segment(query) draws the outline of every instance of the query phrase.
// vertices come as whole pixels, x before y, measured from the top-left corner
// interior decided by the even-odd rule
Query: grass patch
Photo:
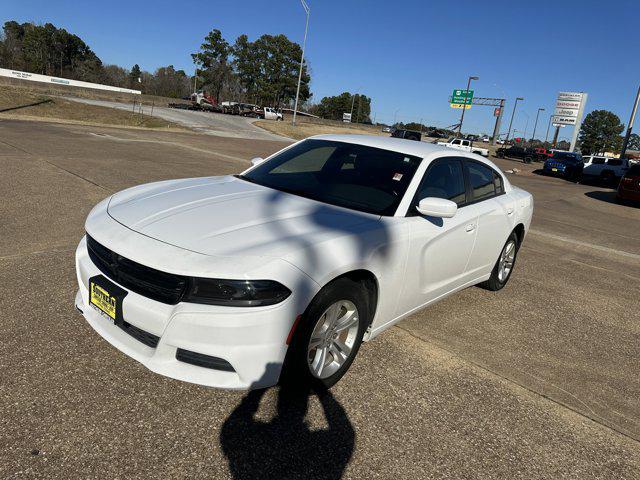
[[[297,140],[306,138],[310,136],[322,134],[363,134],[372,135],[389,136],[389,134],[381,132],[381,128],[372,126],[353,124],[342,124],[338,122],[332,123],[317,123],[306,120],[300,121],[297,119],[297,125],[292,127],[289,116],[283,121],[278,122],[271,120],[260,120],[254,123],[256,125],[270,132]]]
[[[57,96],[44,94],[35,89],[8,85],[0,85],[0,119],[5,118],[37,120],[63,121],[67,123],[78,123],[100,125],[157,129],[161,128],[165,129],[169,128],[185,130],[182,126],[157,118],[132,112],[105,107],[78,103]]]

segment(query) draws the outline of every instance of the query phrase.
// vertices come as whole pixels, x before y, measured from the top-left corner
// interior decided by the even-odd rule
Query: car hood
[[[249,255],[283,257],[292,252],[341,235],[355,235],[370,228],[372,223],[379,222],[379,217],[325,204],[258,185],[230,176],[167,181],[135,187],[113,195],[108,206],[108,213],[113,219],[132,230],[163,242],[201,254],[226,256]]]

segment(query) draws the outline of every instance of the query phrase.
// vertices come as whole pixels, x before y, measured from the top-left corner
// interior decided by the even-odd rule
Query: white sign
[[[564,116],[577,117],[579,110],[579,109],[560,108],[556,108],[554,112],[554,115],[559,116]]]
[[[350,113],[343,113],[343,122],[348,123],[352,122],[351,121],[352,114]]]
[[[559,92],[558,96],[558,100],[562,100],[575,101],[579,102],[581,101],[583,97],[583,93],[579,92]]]
[[[574,109],[578,110],[580,106],[581,102],[557,100],[556,104],[556,108],[563,108]]]
[[[577,117],[563,116],[555,116],[555,114],[552,118],[552,122],[555,124],[566,125],[575,125],[577,122]]]
[[[552,122],[559,125],[578,125],[582,114],[583,104],[586,99],[586,95],[581,92],[559,92],[555,106],[555,110]]]
[[[71,86],[102,90],[114,91],[124,93],[141,94],[141,91],[93,83],[48,76],[20,71],[0,68],[0,76],[51,84]]]

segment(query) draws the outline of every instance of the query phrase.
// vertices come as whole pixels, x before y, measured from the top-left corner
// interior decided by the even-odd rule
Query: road
[[[217,136],[258,140],[286,141],[291,142],[291,140],[266,131],[253,125],[254,119],[233,115],[176,109],[155,105],[152,110],[151,104],[143,104],[142,110],[145,115],[153,114],[153,116],[184,126],[201,133]],[[66,99],[88,104],[131,111],[134,104],[111,101],[88,99],[79,97],[65,97]]]
[[[640,280],[640,209],[613,204],[611,190],[536,175],[532,167],[502,159],[498,163],[504,169],[515,166],[523,170],[509,179],[533,193],[537,210],[510,283],[498,293],[471,288],[407,319],[362,348],[352,368],[326,397],[287,395],[276,388],[254,393],[213,390],[157,376],[103,342],[72,307],[76,289],[73,256],[89,208],[110,193],[136,184],[169,178],[236,173],[249,165],[249,159],[276,151],[288,143],[195,134],[93,127],[7,120],[0,125],[0,335],[0,478],[382,478],[541,478],[640,478],[640,326],[637,303]]]

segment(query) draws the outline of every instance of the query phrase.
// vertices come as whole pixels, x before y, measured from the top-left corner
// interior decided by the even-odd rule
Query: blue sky
[[[312,9],[306,55],[312,70],[312,89],[316,102],[326,95],[358,90],[373,98],[372,113],[378,121],[392,121],[397,110],[397,119],[405,122],[422,119],[426,123],[445,127],[458,121],[460,111],[449,108],[447,100],[453,88],[464,88],[469,74],[481,77],[473,86],[476,96],[508,98],[502,131],[506,131],[514,96],[526,97],[518,106],[514,128],[523,132],[529,115],[528,133],[532,130],[537,108],[544,108],[538,126],[538,136],[546,127],[558,90],[589,92],[587,110],[610,109],[627,122],[640,75],[638,22],[640,17],[640,3],[636,0],[612,0],[605,2],[592,0],[484,1],[459,0],[455,2],[364,0],[307,0]],[[54,24],[82,37],[105,63],[113,63],[130,68],[136,62],[146,71],[170,64],[193,73],[190,54],[197,50],[204,36],[213,28],[219,28],[230,43],[243,32],[252,40],[264,33],[282,33],[301,43],[304,30],[304,12],[298,0],[185,1],[59,1],[0,0],[0,19]],[[494,120],[492,108],[475,106],[465,114],[465,131],[491,132]],[[563,128],[561,136],[570,137],[571,128]]]

